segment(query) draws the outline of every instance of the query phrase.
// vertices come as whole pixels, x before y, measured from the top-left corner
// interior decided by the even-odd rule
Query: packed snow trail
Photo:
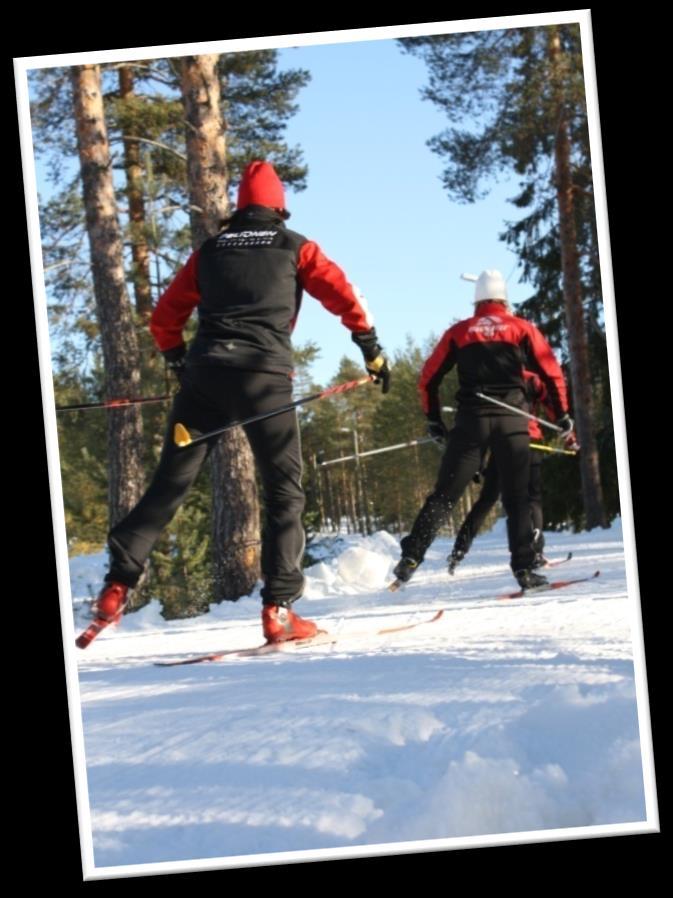
[[[78,657],[88,781],[96,867],[264,854],[645,821],[645,806],[633,668],[631,625],[640,609],[627,594],[620,526],[584,534],[547,534],[548,555],[574,554],[563,575],[588,576],[600,567],[601,577],[555,593],[537,594],[506,602],[485,598],[516,586],[509,569],[502,521],[491,534],[479,537],[453,578],[445,572],[451,541],[438,539],[424,564],[404,590],[392,595],[385,590],[400,549],[393,536],[345,537],[308,572],[307,591],[298,611],[339,635],[339,642],[287,654],[170,668],[155,667],[156,661],[259,644],[261,636],[258,596],[216,606],[199,619],[165,622],[156,601],[106,632]],[[96,590],[104,568],[100,557],[72,560],[76,624],[84,624],[83,601]],[[363,626],[394,628],[442,609],[443,617],[431,626],[362,639]]]

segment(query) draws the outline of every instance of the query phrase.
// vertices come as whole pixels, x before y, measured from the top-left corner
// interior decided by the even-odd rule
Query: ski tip
[[[185,426],[178,422],[175,424],[174,431],[174,442],[179,447],[184,447],[190,445],[192,441],[192,439],[188,431]]]
[[[95,622],[92,622],[77,638],[75,641],[75,645],[80,649],[86,649],[99,634],[106,625],[107,624],[99,625]]]

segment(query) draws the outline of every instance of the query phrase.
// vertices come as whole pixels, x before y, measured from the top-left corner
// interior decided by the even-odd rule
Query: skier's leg
[[[542,486],[542,457],[539,451],[531,449],[530,454],[528,490],[528,495],[532,524],[535,534],[534,547],[536,554],[542,554],[545,542],[543,531]]]
[[[494,422],[492,448],[498,467],[502,491],[502,498],[507,516],[507,524],[509,548],[511,555],[511,567],[514,572],[530,569],[533,563],[534,555],[532,544],[533,536],[528,498],[529,462],[529,437],[526,423],[518,416],[500,415],[492,417]]]
[[[245,429],[255,458],[263,489],[265,520],[262,542],[262,622],[264,635],[268,642],[280,642],[313,637],[317,632],[316,624],[297,615],[291,608],[292,603],[302,596],[304,584],[302,561],[305,539],[301,516],[305,502],[301,481],[302,461],[297,415],[294,410],[247,425]],[[238,395],[245,408],[245,417],[289,404],[292,400],[291,381],[284,375],[259,372],[244,372],[245,377]]]
[[[110,556],[110,569],[104,580],[134,587],[143,572],[144,565],[155,543],[184,500],[215,440],[183,448],[176,447],[173,436],[175,422],[181,422],[194,437],[224,424],[222,411],[206,404],[194,387],[200,375],[190,373],[184,376],[183,385],[173,401],[159,463],[148,489],[127,516],[112,527],[108,537]]]
[[[442,525],[446,522],[451,509],[461,495],[479,467],[487,435],[487,431],[477,417],[472,415],[459,415],[443,457],[434,491],[428,496],[412,527],[411,532],[400,541],[403,558],[409,558],[420,564]]]
[[[468,552],[475,537],[489,512],[495,504],[500,494],[500,487],[497,466],[492,455],[485,471],[483,485],[479,496],[469,512],[456,537],[452,554],[457,560],[462,559]]]
[[[253,452],[262,483],[264,502],[264,523],[261,564],[264,583],[262,594],[264,605],[289,605],[302,595],[304,583],[302,565],[305,537],[301,516],[306,502],[301,482],[302,462],[299,430],[296,412],[291,411],[262,420],[246,426],[245,430]],[[247,415],[260,413],[289,404],[292,400],[292,383],[285,375],[259,372],[248,372],[240,394],[247,407]]]

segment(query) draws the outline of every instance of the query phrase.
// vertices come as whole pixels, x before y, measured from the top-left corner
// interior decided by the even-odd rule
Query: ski
[[[573,556],[573,552],[568,552],[566,556],[559,559],[549,560],[545,559],[545,564],[542,566],[545,568],[554,567],[567,562],[571,560]]]
[[[497,596],[498,599],[512,599],[564,588],[576,584],[590,581],[596,578],[601,574],[598,570],[589,576],[566,580],[552,581],[543,586],[502,594]]]
[[[444,612],[441,608],[430,618],[392,627],[384,627],[373,630],[363,630],[355,632],[345,633],[343,635],[330,633],[326,631],[319,631],[315,636],[300,640],[293,640],[277,643],[265,643],[261,645],[242,649],[231,649],[188,658],[169,661],[160,661],[154,662],[155,666],[169,667],[211,662],[215,662],[227,657],[234,658],[245,658],[256,657],[279,653],[295,653],[303,649],[319,645],[332,644],[344,639],[386,635],[412,629],[419,626],[435,622],[441,618]]]
[[[81,649],[85,649],[101,632],[116,621],[110,620],[105,620],[101,618],[95,618],[80,635],[76,640],[76,646]]]
[[[544,568],[554,567],[567,562],[571,560],[573,556],[573,552],[568,552],[567,555],[561,558],[552,560],[545,560]],[[407,584],[403,581],[396,579],[387,586],[388,591],[395,592]],[[450,560],[448,572],[452,577],[459,562]]]
[[[327,644],[333,642],[334,638],[325,631],[319,631],[315,636],[300,640],[290,640],[286,642],[272,643],[266,643],[249,648],[224,650],[208,654],[170,661],[155,662],[155,666],[176,666],[218,661],[226,657],[256,657],[281,652],[292,652],[300,646]]]

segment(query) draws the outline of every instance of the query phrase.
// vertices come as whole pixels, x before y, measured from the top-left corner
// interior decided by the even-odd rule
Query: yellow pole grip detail
[[[174,429],[174,441],[177,446],[183,447],[188,445],[193,441],[185,426],[180,423],[176,423]]]

